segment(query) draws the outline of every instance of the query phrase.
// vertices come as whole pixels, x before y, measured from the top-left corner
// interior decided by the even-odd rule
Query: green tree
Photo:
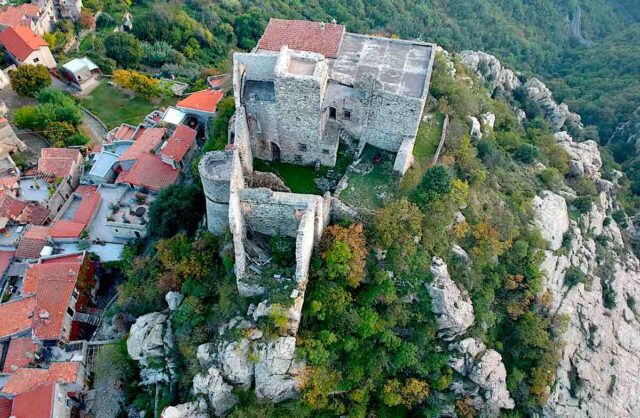
[[[250,50],[254,48],[263,32],[267,22],[267,15],[259,9],[253,6],[248,12],[237,17],[234,23],[234,31],[237,37],[239,47],[246,50]]]
[[[151,236],[156,238],[169,237],[183,230],[189,234],[193,234],[202,218],[205,206],[204,195],[201,188],[197,185],[184,185],[174,184],[160,191],[156,200],[154,200],[149,209],[149,222],[146,227]]]
[[[140,63],[144,55],[144,52],[140,42],[132,34],[124,32],[114,32],[107,35],[104,40],[104,43],[107,56],[115,60],[118,66],[126,68],[136,68]]]
[[[47,68],[42,65],[34,65],[26,64],[20,66],[15,70],[9,72],[9,76],[12,88],[18,95],[34,97],[43,89],[51,85],[51,77]]]

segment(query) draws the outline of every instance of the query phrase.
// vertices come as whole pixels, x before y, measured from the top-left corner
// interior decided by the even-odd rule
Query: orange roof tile
[[[126,124],[122,124],[118,129],[115,134],[115,139],[118,140],[132,140],[136,130],[136,128]]]
[[[64,220],[57,220],[50,228],[49,234],[51,238],[79,238],[81,234],[85,227],[85,224],[80,223],[72,221]]]
[[[37,18],[40,13],[40,8],[34,4],[27,3],[17,6],[11,6],[0,12],[0,24],[13,27],[22,26],[30,27],[32,17]]]
[[[179,107],[212,113],[216,111],[218,103],[223,98],[223,93],[218,90],[204,90],[195,92],[176,103],[176,107]]]
[[[22,368],[15,371],[2,389],[3,393],[18,395],[25,393],[37,388],[56,382],[72,384],[77,381],[80,368],[80,362],[56,362],[51,364],[48,369]]]
[[[65,333],[62,329],[66,312],[82,266],[80,262],[61,262],[63,263],[39,264],[30,265],[26,273],[23,288],[23,293],[36,293],[37,303],[33,318],[33,327],[35,335],[43,340],[60,339]]]
[[[81,155],[78,150],[65,148],[43,148],[41,151],[41,156],[38,162],[38,171],[42,173],[53,175],[64,178],[72,174],[72,170],[74,163],[81,159]]]
[[[167,130],[163,128],[150,128],[145,130],[125,152],[119,157],[119,161],[136,160],[143,154],[150,154],[159,146]]]
[[[4,398],[0,398],[0,418],[8,418],[12,417],[12,407],[13,401],[12,399]]]
[[[319,22],[306,21],[302,20],[287,20],[271,18],[261,38],[258,43],[258,48],[267,50],[278,51],[286,45],[291,49],[319,53],[328,58],[335,58],[337,57],[345,30],[344,26],[336,24],[324,24],[324,30]]]
[[[18,418],[26,417],[33,418],[51,418],[53,413],[54,398],[56,391],[57,383],[51,383],[46,385],[38,387],[33,390],[15,396],[13,400],[12,411],[12,416]]]
[[[19,368],[21,368],[29,366],[34,357],[34,354],[36,350],[36,345],[31,336],[24,336],[26,337],[15,338],[10,340],[6,358],[3,369],[4,374],[13,372]]]
[[[187,153],[193,146],[196,140],[197,132],[189,127],[184,125],[180,125],[176,129],[162,150],[162,155],[166,156],[176,161],[181,161]]]
[[[0,251],[0,278],[2,275],[6,270],[9,266],[15,254],[15,251]]]
[[[122,182],[141,187],[145,187],[151,190],[156,191],[167,187],[173,184],[177,181],[180,171],[163,162],[159,156],[147,154],[142,154],[133,166],[132,169],[122,176],[118,176],[117,182]]]
[[[48,243],[49,227],[39,226],[34,225],[29,227],[21,239],[16,250],[16,257],[21,258],[38,258],[43,248]]]
[[[97,186],[89,185],[81,185],[79,186],[78,186],[74,192],[74,193],[78,194],[83,195],[91,193],[95,193],[97,190]]]
[[[10,189],[19,187],[19,177],[17,176],[3,176],[5,177],[0,177],[0,188],[6,188]]]
[[[25,60],[31,53],[43,47],[49,47],[46,41],[36,34],[28,27],[19,26],[17,27],[10,27],[0,33],[0,43],[4,45],[7,51],[21,61]]]
[[[4,217],[13,220],[17,220],[23,210],[27,205],[27,203],[21,200],[16,199],[4,193],[0,200],[0,217]]]
[[[92,193],[87,193],[82,196],[82,199],[75,213],[73,220],[75,222],[83,224],[87,226],[100,204],[101,198],[99,193],[94,192]]]
[[[35,202],[30,202],[32,203],[28,203],[20,215],[18,220],[21,222],[34,225],[41,225],[45,223],[49,217],[51,211],[43,205]]]
[[[5,303],[0,305],[0,318],[3,318],[0,322],[0,338],[8,337],[27,330],[31,328],[33,313],[37,302],[35,297],[27,297],[22,299]]]

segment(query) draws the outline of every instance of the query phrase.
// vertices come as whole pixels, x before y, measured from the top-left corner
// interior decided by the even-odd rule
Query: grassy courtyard
[[[161,100],[155,99],[148,99],[138,95],[133,94],[129,94],[113,86],[109,85],[107,79],[103,79],[100,85],[89,95],[81,100],[81,105],[85,107],[99,117],[110,129],[118,126],[122,123],[138,124],[142,122],[143,118],[153,110],[163,106],[172,105],[176,103],[176,98],[172,97]]]

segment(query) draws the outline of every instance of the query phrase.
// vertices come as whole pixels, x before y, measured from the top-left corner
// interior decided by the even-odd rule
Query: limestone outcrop
[[[461,375],[469,378],[471,382],[475,383],[482,393],[477,393],[474,388],[464,382],[460,381],[453,384],[454,391],[470,396],[475,407],[489,416],[497,416],[500,409],[513,409],[515,405],[506,386],[506,369],[502,361],[502,356],[495,350],[486,348],[485,344],[474,338],[467,338],[459,342],[450,344],[448,348],[452,355],[450,366]]]
[[[203,395],[207,396],[210,405],[216,416],[221,416],[225,414],[238,403],[238,397],[232,392],[233,387],[225,382],[221,372],[217,368],[212,366],[208,369],[206,374],[197,374],[193,380],[193,387],[192,391],[194,395]]]
[[[433,275],[433,281],[426,286],[432,299],[432,312],[435,314],[439,332],[439,336],[446,340],[450,340],[464,333],[474,322],[473,306],[468,296],[463,294],[455,283],[450,277],[448,271],[447,266],[441,258],[434,257],[432,261],[431,272]]]
[[[564,198],[550,191],[544,191],[541,196],[535,196],[533,201],[534,217],[534,221],[540,230],[543,238],[549,242],[551,250],[558,250],[562,245],[564,234],[569,230],[569,220],[566,202]]]
[[[593,140],[589,140],[581,142],[575,142],[571,136],[565,131],[554,133],[557,143],[567,151],[570,161],[570,174],[574,176],[580,176],[585,175],[594,180],[601,178],[600,170],[602,166],[602,162],[597,143]]]
[[[170,406],[164,409],[161,416],[163,418],[208,418],[206,402],[202,401],[200,402],[191,402],[174,406]]]
[[[575,126],[582,127],[580,116],[571,112],[566,104],[559,104],[554,100],[551,92],[543,82],[536,78],[532,78],[526,82],[523,86],[529,100],[536,104],[543,112],[552,129],[557,130],[563,127],[567,120]]]
[[[155,312],[140,316],[132,326],[127,341],[127,349],[128,353],[133,360],[138,361],[141,369],[141,373],[142,384],[152,384],[171,381],[175,375],[175,365],[170,358],[169,353],[174,347],[174,338],[172,330],[168,320],[168,316],[159,312]]]
[[[511,70],[504,67],[500,61],[494,56],[481,51],[476,51],[464,50],[459,55],[462,61],[472,69],[494,89],[500,89],[504,91],[512,91],[519,87],[521,84],[517,74]]]

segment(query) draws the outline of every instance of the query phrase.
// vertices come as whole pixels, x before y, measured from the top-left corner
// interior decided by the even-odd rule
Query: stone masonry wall
[[[413,150],[415,143],[415,137],[407,137],[403,142],[400,147],[397,153],[393,168],[393,171],[397,173],[402,177],[408,169],[413,163],[414,159],[413,154]]]
[[[376,92],[373,97],[367,98],[368,114],[361,140],[376,147],[396,153],[406,138],[415,138],[421,118],[425,103],[425,99],[397,95],[385,92]]]

